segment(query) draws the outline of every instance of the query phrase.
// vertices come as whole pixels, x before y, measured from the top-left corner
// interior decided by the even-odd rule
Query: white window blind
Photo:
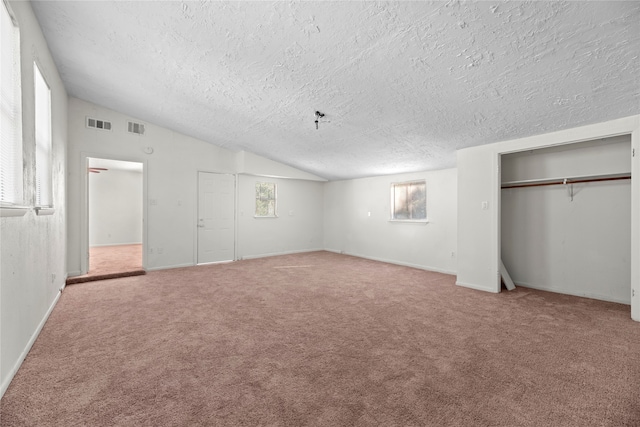
[[[1,69],[1,92],[0,143],[0,204],[9,206],[23,204],[23,171],[22,138],[21,87],[20,58],[20,44],[18,27],[14,23],[4,1],[0,7],[1,59],[0,65]]]
[[[51,151],[52,144],[51,127],[51,96],[50,89],[36,63],[34,62],[35,116],[36,170],[36,206],[52,206]]]

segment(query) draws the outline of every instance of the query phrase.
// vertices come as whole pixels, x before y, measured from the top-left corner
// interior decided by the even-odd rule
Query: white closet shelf
[[[501,188],[514,188],[539,186],[558,185],[579,183],[592,182],[605,181],[622,180],[631,178],[631,172],[626,172],[624,173],[605,174],[595,175],[576,176],[570,177],[537,179],[502,182]]]

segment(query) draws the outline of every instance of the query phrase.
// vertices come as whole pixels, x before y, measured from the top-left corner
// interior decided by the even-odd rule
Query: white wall
[[[82,239],[86,239],[82,229],[86,227],[83,195],[85,190],[85,157],[94,157],[143,162],[145,178],[147,204],[146,209],[147,220],[146,227],[148,249],[163,247],[162,255],[155,250],[146,254],[146,268],[151,268],[193,265],[195,254],[194,242],[197,193],[197,170],[217,172],[234,173],[235,159],[234,153],[205,142],[197,140],[148,123],[144,137],[126,132],[126,124],[130,117],[75,98],[69,99],[68,199],[69,217],[68,240],[68,268],[71,275],[80,274],[82,262]],[[114,130],[108,131],[90,129],[85,126],[85,116],[111,121]],[[144,153],[145,146],[153,148],[153,154]]]
[[[277,162],[257,155],[250,152],[242,151],[237,153],[237,172],[242,173],[273,177],[276,178],[288,178],[304,180],[319,181],[328,181],[325,179],[314,175]]]
[[[109,168],[109,170],[98,173],[89,173],[89,240],[90,246],[100,246],[142,243],[143,207],[143,179],[142,172]]]
[[[629,134],[608,138],[525,151],[503,155],[501,161],[502,172],[501,177],[502,182],[525,180],[535,180],[545,178],[566,178],[583,176],[627,173],[631,173],[631,139]]]
[[[43,74],[51,89],[52,108],[52,174],[54,215],[37,216],[31,208],[25,216],[0,218],[0,371],[0,396],[4,393],[60,294],[65,282],[65,255],[66,251],[65,230],[66,224],[65,181],[67,130],[67,95],[29,2],[10,2],[20,27],[21,45],[23,132],[23,146],[25,170],[24,189],[25,204],[33,206],[35,200],[34,97],[33,60],[37,60]]]
[[[633,116],[607,122],[521,139],[474,147],[458,151],[458,284],[499,293],[500,283],[498,278],[500,239],[499,225],[500,217],[500,173],[498,168],[500,155],[520,151],[597,139],[626,134],[631,134],[631,144],[636,154],[631,159],[631,268],[631,315],[633,319],[640,320],[640,179],[640,116]],[[483,211],[481,201],[487,201],[487,209]]]
[[[145,123],[146,134],[142,136],[128,133],[126,129],[127,120],[136,119],[76,98],[69,98],[68,198],[68,268],[70,276],[80,274],[83,268],[83,242],[86,238],[82,230],[87,228],[84,195],[86,189],[85,158],[92,157],[144,162],[144,215],[146,219],[143,242],[146,248],[145,268],[153,269],[195,265],[196,256],[197,172],[202,171],[235,174],[239,171],[292,178],[323,180],[315,176],[255,155],[246,156],[172,131],[150,123]],[[112,122],[113,129],[109,131],[90,129],[84,125],[87,116]],[[153,153],[147,154],[145,148],[153,148]]]
[[[431,270],[452,273],[456,272],[456,258],[457,176],[455,168],[445,170],[330,182],[325,185],[324,211],[325,231],[324,247],[329,250]],[[408,181],[425,178],[427,186],[427,211],[428,223],[412,223],[390,222],[390,186],[392,182]]]
[[[494,216],[499,202],[498,195],[498,157],[491,150],[481,149],[482,146],[457,151],[458,190],[457,194],[458,202],[457,244],[458,254],[457,284],[471,288],[493,292],[499,292],[498,266],[499,260],[498,253],[499,249],[497,236],[499,235],[498,218]]]
[[[248,258],[286,253],[319,250],[323,249],[323,182],[292,179],[282,179],[241,174],[238,177],[238,233],[237,258]],[[255,218],[255,182],[268,182],[277,184],[277,218]]]
[[[501,194],[501,247],[502,259],[516,285],[630,304],[631,198],[631,180],[573,184],[574,197],[571,201],[568,187],[563,185],[521,188],[504,188]],[[502,156],[502,182],[509,181],[556,178],[630,172],[631,162],[630,135],[595,141],[597,145],[589,142],[529,151]]]

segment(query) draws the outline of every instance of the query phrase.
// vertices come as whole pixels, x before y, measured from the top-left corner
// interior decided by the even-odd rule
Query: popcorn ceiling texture
[[[315,2],[64,2],[33,2],[33,6],[69,94],[232,150],[247,150],[329,179],[339,179],[454,167],[456,149],[595,123],[640,113],[640,2]],[[316,109],[326,114],[316,131],[314,122]]]

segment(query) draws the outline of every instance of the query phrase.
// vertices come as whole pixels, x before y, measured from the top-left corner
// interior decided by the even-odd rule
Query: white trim
[[[0,386],[0,399],[4,395],[14,377],[25,359],[40,333],[53,310],[60,298],[62,290],[59,290],[53,302],[27,343],[20,356],[12,368],[8,373],[4,381]]]
[[[155,267],[145,268],[145,271],[149,272],[150,271],[155,271],[171,269],[178,268],[191,267],[196,266],[196,264],[190,263],[187,263],[183,264],[178,264],[166,266],[161,266]]]
[[[238,231],[239,227],[239,202],[240,196],[239,191],[239,174],[235,172],[234,177],[234,250],[233,259],[238,261],[239,243]],[[197,256],[197,246],[196,248],[196,258]]]
[[[428,219],[420,220],[411,220],[393,219],[389,219],[388,222],[393,223],[406,223],[421,224],[425,224],[429,223],[429,220]]]
[[[499,271],[499,264],[501,247],[501,182],[500,169],[501,155],[530,150],[558,146],[565,146],[576,143],[625,135],[631,135],[631,148],[636,150],[636,156],[631,158],[631,277],[630,290],[632,294],[631,301],[631,319],[640,322],[640,261],[640,216],[640,115],[634,115],[610,121],[513,140],[498,142],[482,147],[493,150],[494,162],[493,166],[497,171],[492,177],[492,198],[496,209],[490,209],[492,232],[492,239],[490,243],[494,255],[489,266],[492,271]],[[496,282],[496,289],[500,291],[500,283],[499,278]]]
[[[23,216],[32,208],[24,206],[0,206],[0,217],[14,217]]]
[[[235,260],[231,259],[230,260],[216,261],[203,263],[199,263],[194,266],[197,266],[211,265],[222,264],[227,264],[235,262]]]
[[[631,163],[631,172],[632,176],[631,185],[631,207],[632,211],[631,216],[631,285],[631,318],[636,321],[640,322],[640,115],[636,117],[636,123],[634,128],[631,133],[631,148],[632,152]]]
[[[459,281],[456,281],[456,285],[459,286],[472,289],[475,290],[483,291],[493,293],[500,293],[497,291],[491,287],[491,288],[479,285],[467,283]]]
[[[296,254],[323,251],[326,249],[319,248],[317,249],[309,249],[299,250],[287,251],[271,253],[252,255],[248,255],[240,257],[239,260],[246,260],[263,258],[276,256]]]
[[[98,247],[108,247],[112,246],[131,245],[140,245],[143,243],[141,242],[131,242],[129,243],[115,243],[103,244],[99,244],[89,245],[89,248]]]
[[[546,287],[538,285],[519,282],[515,282],[516,286],[524,288],[532,289],[554,293],[562,294],[567,295],[611,302],[618,303],[626,305],[630,305],[631,302],[609,296],[588,292],[574,292],[559,288],[551,287]]]
[[[36,215],[41,216],[53,215],[55,212],[55,208],[49,207],[35,207],[34,209],[36,213]]]
[[[262,174],[256,173],[242,172],[238,172],[237,175],[243,175],[247,176],[260,177],[278,179],[295,180],[306,181],[325,182],[329,182],[329,180],[321,177],[317,177],[320,179],[303,178],[297,177],[293,177],[278,175]]]
[[[451,275],[456,275],[456,272],[435,267],[399,261],[383,258],[374,257],[361,255],[353,253],[348,253],[344,251],[340,251],[329,249],[324,249],[325,251],[334,252],[340,254],[371,260],[381,262],[397,265],[414,268],[422,270],[434,272]]]
[[[323,250],[329,252],[331,252],[339,254],[345,254],[344,251],[343,251],[336,249],[325,248],[321,250]]]
[[[493,154],[492,174],[498,182],[498,185],[493,185],[491,190],[492,198],[497,208],[494,215],[491,216],[491,223],[492,233],[490,234],[497,236],[497,240],[490,242],[492,243],[493,255],[492,265],[498,267],[492,270],[496,272],[493,287],[492,292],[497,293],[502,292],[502,277],[500,273],[500,264],[502,259],[501,248],[501,217],[502,213],[501,208],[501,200],[502,192],[500,184],[502,180],[501,173],[502,168],[501,163],[502,158],[500,153]]]
[[[143,201],[143,207],[142,218],[143,222],[142,233],[142,243],[143,247],[142,256],[142,266],[145,270],[148,262],[147,250],[148,244],[148,163],[147,158],[142,158],[123,156],[113,156],[109,154],[81,151],[79,154],[80,171],[79,169],[80,201],[79,205],[80,213],[80,243],[79,247],[80,255],[80,275],[87,274],[89,268],[87,256],[90,247],[89,242],[89,223],[88,216],[89,212],[88,203],[88,174],[87,169],[89,165],[89,158],[91,158],[140,163],[143,165],[142,175],[143,183],[142,195]]]

